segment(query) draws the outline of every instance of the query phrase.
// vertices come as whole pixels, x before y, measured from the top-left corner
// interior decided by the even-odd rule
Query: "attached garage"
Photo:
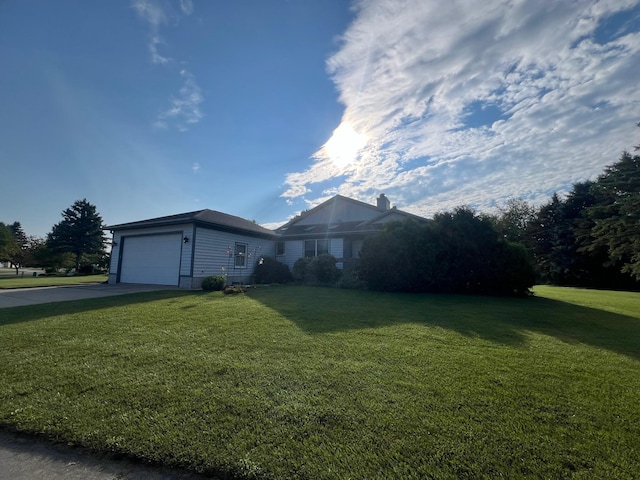
[[[179,285],[182,242],[182,232],[172,234],[165,234],[122,237],[122,250],[119,282],[124,283],[136,283],[166,285]]]
[[[216,211],[206,209],[197,211],[104,227],[113,234],[109,278],[109,284],[124,283],[151,284],[177,286],[181,288],[199,288],[204,277],[215,275],[224,275],[228,283],[250,282],[258,256],[274,254],[276,233],[251,221]]]

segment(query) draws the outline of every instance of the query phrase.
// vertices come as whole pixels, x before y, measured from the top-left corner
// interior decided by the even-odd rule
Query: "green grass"
[[[99,283],[107,281],[107,275],[89,275],[81,276],[73,276],[49,277],[41,276],[37,277],[29,276],[0,277],[0,289],[8,289],[52,286],[73,285],[87,283]]]
[[[542,287],[533,298],[519,299],[458,296],[390,294],[305,287],[266,287],[241,296],[185,291],[168,291],[2,310],[0,317],[0,424],[6,427],[201,472],[240,478],[626,478],[635,478],[640,470],[640,311],[636,294],[623,294],[626,315],[605,310],[607,301],[577,306],[570,290]]]
[[[565,302],[590,308],[598,309],[630,316],[640,318],[640,293],[634,292],[611,291],[601,290],[591,290],[576,288],[546,286],[538,285],[533,290],[535,295],[551,299]]]

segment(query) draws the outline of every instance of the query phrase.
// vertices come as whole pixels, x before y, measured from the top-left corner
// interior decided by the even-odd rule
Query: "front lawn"
[[[638,294],[627,294],[631,307],[625,315],[601,308],[597,302],[586,307],[563,301],[562,289],[540,290],[535,298],[516,299],[461,296],[389,294],[305,287],[264,287],[239,296],[176,290],[1,310],[0,317],[0,425],[104,450],[198,471],[240,478],[540,478],[634,478],[640,470],[640,348]]]
[[[12,276],[0,277],[0,289],[8,289],[53,286],[74,285],[88,283],[101,283],[107,281],[107,275],[80,275],[76,276],[40,276],[36,277],[30,276]]]

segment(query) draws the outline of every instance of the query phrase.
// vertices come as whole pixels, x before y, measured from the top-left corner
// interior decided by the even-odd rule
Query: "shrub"
[[[91,264],[83,264],[78,268],[77,273],[80,274],[88,275],[96,273],[96,271],[93,265]]]
[[[469,208],[458,208],[452,213],[438,213],[430,223],[421,225],[410,221],[387,225],[384,231],[366,238],[360,253],[360,277],[370,289],[385,291],[526,295],[535,282],[535,275],[530,261],[523,247],[509,243],[500,238],[494,227],[488,219],[478,216]]]
[[[306,284],[315,285],[319,284],[324,285],[334,285],[340,277],[340,271],[336,266],[336,258],[329,254],[323,254],[317,257],[304,257],[297,260],[294,265],[293,270],[293,277],[297,282]]]
[[[309,269],[317,282],[321,284],[328,285],[334,284],[340,277],[340,271],[336,265],[336,259],[333,255],[327,254],[323,254],[313,258],[309,264]]]
[[[246,292],[246,288],[241,286],[237,286],[235,285],[233,286],[228,286],[224,288],[223,293],[223,294],[227,295],[232,294],[239,294],[244,293]]]
[[[254,273],[254,282],[257,284],[286,283],[292,281],[292,275],[288,266],[271,257],[263,257],[257,261]]]
[[[311,257],[302,257],[297,260],[294,264],[292,274],[294,280],[299,283],[310,283],[310,274],[309,265],[312,259]]]
[[[535,284],[536,278],[536,273],[525,247],[520,244],[511,243],[504,241],[500,252],[501,268],[501,274],[500,278],[502,281],[499,293],[504,294],[513,294],[521,296],[529,295],[531,286]]]
[[[225,284],[225,276],[207,276],[202,281],[201,288],[205,291],[219,291],[223,289]]]
[[[340,277],[337,284],[338,288],[353,289],[361,289],[365,287],[365,283],[360,279],[359,262],[351,260],[353,263],[346,268],[344,268]]]

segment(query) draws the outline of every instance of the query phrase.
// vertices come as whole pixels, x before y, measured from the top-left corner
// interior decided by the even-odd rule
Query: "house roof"
[[[393,216],[399,215],[405,218],[410,218],[416,221],[421,222],[428,222],[429,220],[423,217],[400,210],[393,207],[381,213],[376,217],[361,223],[362,228],[366,225],[375,224],[381,223],[385,218]]]
[[[286,237],[293,237],[316,236],[320,234],[330,235],[369,232],[381,229],[384,223],[389,221],[389,217],[411,218],[420,222],[424,222],[428,219],[394,208],[382,209],[377,206],[339,195],[337,195],[294,218],[275,230],[279,234]],[[338,203],[355,206],[360,213],[364,213],[361,218],[344,221],[337,219],[327,222],[312,223],[312,217],[324,210],[333,210]]]
[[[206,227],[218,229],[235,231],[271,237],[275,236],[274,232],[251,221],[221,212],[207,209],[139,221],[107,226],[103,229],[112,231],[121,230],[128,230],[142,228],[167,226],[188,223],[194,223]]]
[[[338,194],[313,208],[302,213],[280,227],[276,231],[284,230],[319,211],[328,207],[340,201],[348,202],[361,207],[365,207],[374,212],[382,212],[376,206],[347,197]]]
[[[207,228],[272,238],[279,236],[288,237],[300,237],[324,235],[340,235],[371,232],[380,229],[385,222],[389,221],[389,217],[411,218],[423,222],[428,220],[421,217],[393,208],[385,209],[340,195],[337,195],[294,218],[274,231],[242,218],[213,210],[207,209],[115,225],[105,226],[104,230],[118,231],[192,223]],[[322,209],[332,210],[339,205],[348,207],[348,211],[357,211],[356,218],[334,219],[332,215],[323,214]],[[318,214],[318,218],[331,217],[331,221],[311,223],[315,214]]]

